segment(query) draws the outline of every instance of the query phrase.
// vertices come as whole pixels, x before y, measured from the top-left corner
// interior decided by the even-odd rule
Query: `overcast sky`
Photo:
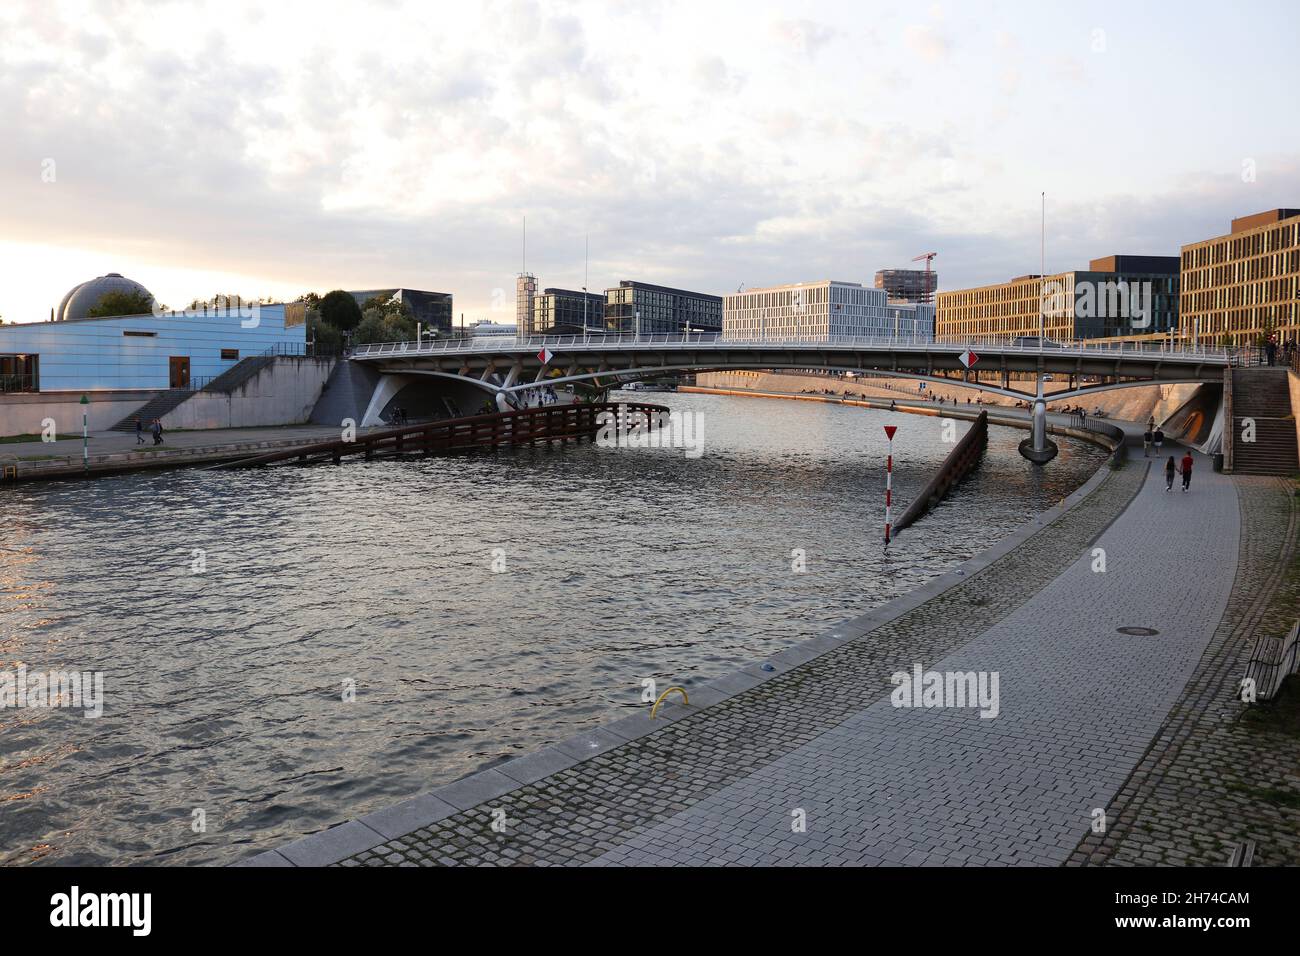
[[[173,308],[219,291],[291,299],[303,292],[397,286],[451,292],[465,317],[512,321],[524,216],[528,223],[527,266],[545,286],[582,286],[584,236],[590,234],[590,288],[633,278],[720,294],[751,286],[832,278],[870,283],[874,272],[935,250],[943,289],[1003,280],[1038,269],[1040,191],[1048,191],[1048,271],[1077,267],[1107,253],[1176,254],[1180,244],[1227,232],[1230,217],[1300,202],[1299,7],[1294,0],[902,3],[832,2],[543,2],[198,4],[6,2],[0,8],[0,314],[7,321],[40,321],[75,283],[113,270],[140,281]]]

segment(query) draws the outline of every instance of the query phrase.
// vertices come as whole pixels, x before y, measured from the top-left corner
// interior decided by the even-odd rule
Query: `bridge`
[[[403,389],[423,378],[453,380],[487,393],[502,411],[528,404],[528,394],[540,387],[586,382],[612,384],[662,376],[666,373],[774,369],[811,369],[867,373],[944,384],[962,383],[1032,403],[1035,422],[1026,456],[1046,460],[1053,453],[1045,435],[1045,404],[1042,388],[1044,375],[1067,377],[1068,389],[1052,393],[1051,401],[1066,401],[1104,390],[1155,384],[1222,383],[1225,368],[1238,363],[1239,356],[1223,348],[1162,343],[1039,342],[978,337],[940,342],[902,337],[841,337],[817,340],[735,339],[713,333],[638,335],[602,334],[492,338],[368,344],[353,349],[351,359],[380,373],[361,425],[381,425],[383,411]],[[969,369],[962,358],[973,351],[979,360]],[[1027,392],[1014,387],[1018,380],[1034,388]]]

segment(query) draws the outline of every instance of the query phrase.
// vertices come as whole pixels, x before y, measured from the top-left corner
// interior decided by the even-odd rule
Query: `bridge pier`
[[[1046,403],[1044,399],[1043,378],[1040,372],[1037,385],[1037,394],[1032,406],[1030,437],[1019,443],[1019,450],[1023,457],[1037,464],[1045,464],[1053,459],[1059,453],[1059,447],[1047,437]]]

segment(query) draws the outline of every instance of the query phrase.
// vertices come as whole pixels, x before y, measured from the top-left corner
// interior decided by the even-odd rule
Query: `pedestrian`
[[[160,419],[155,418],[152,423],[151,429],[153,436],[153,442],[155,446],[163,444],[163,431]]]
[[[135,423],[135,429],[137,441],[137,444],[144,444],[143,429],[143,424],[142,419],[138,416],[136,416]]]
[[[1149,450],[1153,440],[1153,433],[1148,429],[1143,435],[1144,457],[1149,457]]]
[[[1166,486],[1166,492],[1172,491],[1173,484],[1176,471],[1175,459],[1171,455],[1168,459],[1165,470]]]
[[[1193,467],[1193,459],[1188,449],[1185,454],[1181,462],[1182,488],[1185,493],[1189,490]]]
[[[1164,434],[1161,428],[1157,427],[1157,428],[1153,435],[1153,440],[1157,458],[1160,455],[1164,438]]]
[[[1266,344],[1265,349],[1267,361],[1267,365],[1271,367],[1275,365],[1277,346],[1274,340],[1271,337]]]

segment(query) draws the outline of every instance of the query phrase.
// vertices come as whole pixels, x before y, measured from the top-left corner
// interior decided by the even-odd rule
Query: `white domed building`
[[[53,317],[55,321],[63,321],[83,319],[87,318],[89,311],[97,305],[106,294],[116,292],[141,294],[154,301],[152,293],[141,284],[114,272],[84,282],[72,288],[62,299]]]

